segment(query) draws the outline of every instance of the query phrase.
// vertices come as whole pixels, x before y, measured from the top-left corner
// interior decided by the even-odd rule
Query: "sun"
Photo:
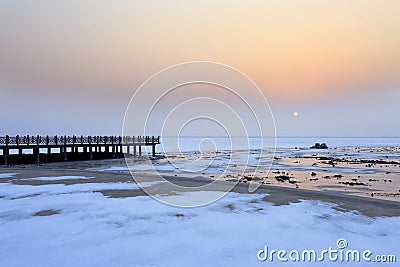
[[[293,114],[294,117],[298,117],[299,115],[299,114],[296,110]]]

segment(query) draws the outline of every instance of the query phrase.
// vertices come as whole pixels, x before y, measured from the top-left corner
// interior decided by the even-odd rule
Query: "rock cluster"
[[[314,146],[310,147],[312,149],[328,149],[328,145],[327,147],[326,143],[321,143],[323,144],[317,143],[315,143]]]

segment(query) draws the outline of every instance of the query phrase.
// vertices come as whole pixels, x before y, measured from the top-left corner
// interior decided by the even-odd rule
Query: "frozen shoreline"
[[[252,150],[248,152],[238,151],[198,152],[194,153],[188,152],[179,154],[170,152],[165,158],[149,161],[138,161],[127,159],[128,167],[123,164],[108,165],[104,167],[94,168],[100,171],[113,172],[128,172],[129,168],[133,173],[153,175],[175,175],[179,177],[190,177],[203,176],[208,178],[246,183],[256,183],[284,187],[297,188],[320,191],[324,190],[339,191],[348,194],[366,197],[400,201],[400,147],[345,147],[326,149],[280,149],[274,154],[269,151]]]
[[[271,249],[313,249],[321,251],[329,246],[335,247],[337,239],[345,239],[350,249],[371,250],[376,254],[395,254],[399,252],[398,241],[400,237],[400,203],[329,192],[322,192],[264,185],[254,194],[248,194],[247,184],[240,183],[226,196],[211,204],[196,208],[178,208],[163,204],[146,195],[132,180],[129,174],[118,172],[100,172],[96,170],[87,170],[85,164],[74,165],[69,163],[60,168],[62,164],[25,168],[14,168],[0,169],[0,256],[5,266],[83,266],[188,266],[225,266],[229,265],[252,266],[271,264],[275,266],[298,266],[298,262],[291,263],[275,261],[271,263],[259,262],[256,253],[267,245]],[[155,188],[167,197],[181,197],[196,198],[214,191],[184,192],[167,192],[161,183],[150,183],[151,176],[141,175],[146,188]],[[198,186],[210,181],[204,177],[179,177],[171,176],[166,179],[185,185]],[[358,262],[346,262],[346,266],[359,266]],[[321,263],[307,262],[307,266],[321,265]],[[115,162],[89,163],[96,165],[115,163]],[[327,261],[322,265],[337,264]]]

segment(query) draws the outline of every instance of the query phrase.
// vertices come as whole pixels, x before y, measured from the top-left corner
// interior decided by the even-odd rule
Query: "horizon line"
[[[185,136],[161,136],[159,137],[166,138],[191,138],[202,137],[223,138],[260,138],[258,137],[267,138],[396,138],[400,138],[400,136],[275,136],[277,137],[269,136],[222,136],[202,135],[189,135]]]

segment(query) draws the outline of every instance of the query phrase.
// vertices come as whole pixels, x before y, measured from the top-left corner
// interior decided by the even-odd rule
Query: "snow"
[[[92,179],[95,177],[77,176],[52,176],[48,177],[43,177],[25,178],[21,180],[34,180],[51,181],[65,180],[78,179]]]
[[[129,189],[134,190],[139,189],[139,186],[133,182],[129,183],[119,183],[87,183],[66,185],[62,184],[49,184],[37,186],[29,185],[16,185],[9,183],[0,183],[0,195],[6,199],[21,198],[28,198],[32,197],[36,195],[44,196],[49,195],[56,195],[76,193],[90,193],[96,191],[102,190],[121,189]],[[36,200],[35,198],[32,200]]]
[[[376,253],[396,254],[399,250],[400,218],[369,218],[353,212],[341,212],[334,209],[334,204],[317,201],[304,201],[283,206],[275,206],[262,200],[265,195],[229,193],[223,198],[209,205],[196,208],[178,208],[165,205],[147,196],[124,198],[108,198],[95,191],[101,189],[134,189],[139,187],[133,183],[92,183],[68,185],[18,185],[3,182],[0,186],[0,231],[0,257],[2,266],[259,266],[339,266],[332,262],[302,263],[259,262],[256,253],[266,245],[273,249],[323,249],[336,246],[336,239],[345,238],[351,249],[369,249]],[[214,192],[192,192],[171,196],[165,198],[197,198]],[[38,212],[44,210],[56,210],[60,213],[49,216],[33,216]],[[373,266],[369,264],[345,263],[345,266]],[[378,266],[396,266],[389,263]],[[149,182],[146,186],[156,186]]]
[[[11,178],[18,173],[3,173],[1,174],[0,175],[0,179],[7,178]]]
[[[128,171],[128,167],[124,166],[110,166],[110,167],[101,169],[98,171]]]

